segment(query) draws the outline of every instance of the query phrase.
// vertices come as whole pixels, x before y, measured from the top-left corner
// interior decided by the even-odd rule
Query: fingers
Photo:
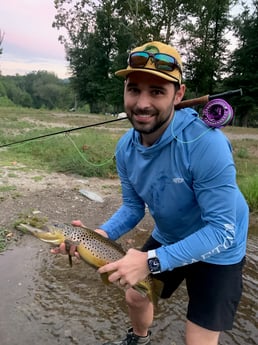
[[[70,223],[74,226],[79,227],[85,227],[85,225],[79,220],[74,220]]]
[[[132,287],[131,286],[131,285],[126,282],[123,278],[121,278],[117,281],[119,282],[119,286],[124,289],[126,290]]]
[[[96,232],[105,237],[108,238],[108,235],[107,234],[104,230],[100,229],[95,229],[95,233]]]
[[[79,220],[73,220],[71,223],[73,226],[78,227],[86,228],[86,226]],[[96,232],[107,238],[108,238],[108,236],[106,232],[107,231],[105,231],[101,229],[95,229]]]
[[[123,275],[119,269],[119,261],[115,261],[117,262],[110,263],[105,265],[98,269],[99,274],[100,273],[104,273],[111,272],[108,278],[110,282],[115,284],[124,289],[128,290],[131,286],[129,282],[126,278],[125,275]]]
[[[112,277],[116,272],[117,274],[118,265],[117,263],[118,261],[114,262],[113,262],[105,265],[99,268],[98,271],[100,274],[105,273],[112,272],[110,271],[115,271],[114,273],[109,276],[110,277]],[[117,279],[121,277],[119,275],[119,277]]]
[[[61,254],[66,255],[68,254],[66,250],[66,247],[65,243],[61,243],[59,247],[56,247],[51,249],[51,253],[56,254]]]
[[[49,251],[53,254],[59,254],[60,252],[60,248],[58,247],[54,248],[53,248]]]
[[[77,257],[79,260],[80,256],[79,253],[77,251],[77,246],[75,245],[70,245],[69,248],[69,253],[66,248],[66,244],[65,243],[61,243],[59,246],[59,247],[52,248],[50,251],[52,254],[56,254],[69,255]]]

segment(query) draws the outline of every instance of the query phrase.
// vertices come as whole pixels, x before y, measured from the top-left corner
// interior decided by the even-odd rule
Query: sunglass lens
[[[135,52],[130,55],[129,62],[130,66],[136,68],[141,68],[145,66],[149,58],[149,54],[144,52]]]
[[[163,54],[155,54],[156,68],[160,70],[168,71],[172,71],[176,68],[176,64],[175,59],[171,56]]]

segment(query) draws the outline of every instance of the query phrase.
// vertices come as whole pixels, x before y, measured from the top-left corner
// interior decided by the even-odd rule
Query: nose
[[[147,92],[143,92],[139,93],[137,100],[137,106],[139,109],[143,109],[145,110],[150,108],[151,106],[151,101],[149,96]]]

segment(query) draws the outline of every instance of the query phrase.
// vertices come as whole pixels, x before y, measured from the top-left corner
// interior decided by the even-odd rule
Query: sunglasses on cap
[[[129,55],[128,62],[129,66],[133,68],[144,68],[149,60],[150,58],[154,64],[156,69],[162,71],[166,72],[170,72],[176,69],[177,69],[182,73],[181,67],[177,61],[174,57],[167,54],[161,53],[157,53],[153,54],[145,51],[135,51],[137,52],[133,52]]]

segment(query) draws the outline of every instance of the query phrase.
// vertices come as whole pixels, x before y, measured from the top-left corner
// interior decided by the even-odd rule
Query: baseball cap
[[[143,44],[144,45],[137,47],[130,52],[128,60],[128,65],[126,69],[119,70],[115,72],[115,75],[123,77],[127,77],[132,72],[140,71],[153,74],[169,81],[174,82],[181,84],[182,80],[182,61],[180,55],[176,49],[172,46],[158,41],[154,41]]]

